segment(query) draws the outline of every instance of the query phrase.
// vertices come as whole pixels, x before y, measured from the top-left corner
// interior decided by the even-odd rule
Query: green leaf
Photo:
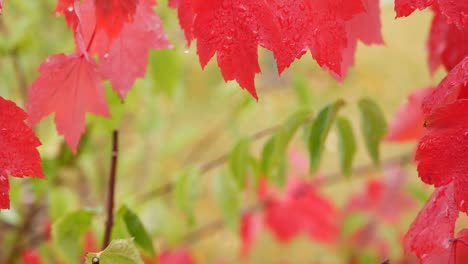
[[[307,85],[306,80],[303,79],[303,78],[299,78],[294,81],[294,85],[293,86],[296,97],[300,105],[306,107],[312,105],[312,97],[310,88]]]
[[[94,213],[88,210],[82,209],[65,215],[59,219],[53,224],[52,229],[52,233],[53,241],[57,246],[66,256],[68,260],[72,263],[78,263],[81,251],[81,247],[80,242],[85,232],[90,228]]]
[[[229,167],[233,177],[236,181],[238,185],[241,189],[245,187],[246,181],[246,175],[248,170],[249,164],[249,149],[250,141],[247,137],[242,139],[240,139],[231,152],[229,159]]]
[[[225,221],[229,227],[233,230],[237,231],[239,215],[240,213],[239,195],[240,191],[235,181],[230,174],[222,173],[216,175],[214,181],[214,192],[217,203],[221,210]]]
[[[278,132],[266,142],[262,151],[261,167],[264,174],[270,179],[274,180],[280,187],[285,183],[287,168],[287,164],[286,160],[287,148],[291,140],[300,126],[304,125],[309,118],[311,118],[311,111],[307,110],[302,110],[295,113],[288,118]]]
[[[125,223],[127,229],[130,235],[135,238],[135,243],[143,249],[149,253],[154,256],[155,252],[153,245],[152,240],[138,216],[130,209],[124,205],[119,209],[118,213],[123,219]]]
[[[193,208],[198,194],[197,190],[199,171],[193,168],[189,168],[182,171],[178,176],[175,182],[174,191],[174,199],[176,204],[182,211],[188,215],[190,223],[194,223],[195,219],[194,216],[194,212]]]
[[[352,163],[356,152],[356,143],[354,134],[349,120],[343,117],[338,117],[336,123],[337,127],[338,145],[338,149],[339,153],[341,170],[344,175],[349,176],[351,172]]]
[[[332,125],[335,120],[338,111],[344,104],[344,100],[339,100],[325,107],[321,110],[312,124],[309,134],[308,141],[309,159],[311,173],[316,172],[319,166],[324,146],[325,141]]]
[[[94,257],[99,260],[99,264],[142,264],[144,263],[141,258],[139,253],[132,239],[118,239],[112,241],[108,247],[102,251],[98,253],[88,253],[86,257],[87,259],[87,263],[92,263]]]
[[[360,112],[361,122],[361,128],[365,142],[366,148],[375,165],[379,165],[380,162],[379,147],[381,141],[387,132],[387,124],[384,116],[380,108],[376,103],[369,99],[361,99],[358,104]]]

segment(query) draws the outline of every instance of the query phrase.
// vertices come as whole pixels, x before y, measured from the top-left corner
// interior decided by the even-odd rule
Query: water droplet
[[[461,200],[460,205],[460,207],[463,207],[465,202],[464,200]]]
[[[188,48],[187,50],[186,48],[184,51],[184,54],[188,54],[189,52]]]
[[[319,30],[318,28],[315,28],[313,32],[313,34],[314,36],[318,34]]]
[[[110,56],[109,55],[108,53],[105,53],[103,57],[106,59]]]
[[[70,6],[66,9],[70,12],[73,12],[74,8],[73,10],[73,6]]]

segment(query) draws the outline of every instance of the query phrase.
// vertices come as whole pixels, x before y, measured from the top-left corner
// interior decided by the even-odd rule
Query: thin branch
[[[43,208],[39,204],[35,203],[28,206],[26,214],[25,214],[23,223],[18,227],[15,238],[15,242],[13,246],[10,251],[10,253],[5,259],[5,263],[15,263],[18,257],[21,253],[23,249],[26,245],[26,238],[30,231],[38,214]]]
[[[225,227],[223,219],[216,219],[206,224],[201,226],[195,230],[187,234],[183,239],[183,243],[187,245],[191,245],[196,243],[200,240],[217,232]],[[401,154],[387,159],[381,163],[388,164],[394,164],[396,163],[402,166],[410,163],[413,159],[413,152]],[[357,167],[352,170],[352,175],[355,175],[354,178],[359,177],[363,177],[373,172],[377,169],[374,164],[367,164],[362,166]],[[344,179],[343,175],[339,172],[326,175],[321,183],[323,185],[332,185],[341,181]],[[264,202],[260,201],[248,207],[241,211],[241,215],[246,213],[258,211],[263,208]],[[303,192],[298,192],[297,195],[301,196]]]
[[[108,246],[110,242],[113,224],[114,199],[115,192],[116,174],[117,165],[118,157],[118,131],[114,129],[113,134],[112,146],[111,163],[110,176],[108,188],[108,194],[107,215],[107,219],[105,225],[105,231],[102,248],[104,250]]]
[[[172,182],[169,182],[155,189],[140,196],[138,200],[143,203],[148,201],[155,197],[162,196],[166,195],[172,192],[174,187]],[[218,167],[228,161],[230,152],[224,154],[219,156],[216,158],[205,163],[200,166],[200,173],[206,173]],[[278,131],[282,128],[282,125],[277,125],[261,130],[251,135],[250,138],[251,141],[256,141],[261,139]],[[305,122],[307,123],[312,121],[312,118],[308,118]]]

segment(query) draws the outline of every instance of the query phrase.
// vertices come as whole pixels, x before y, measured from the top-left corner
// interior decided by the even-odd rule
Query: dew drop
[[[66,9],[70,12],[73,12],[74,8],[73,10],[73,6],[70,6]]]
[[[187,50],[186,48],[184,51],[184,54],[188,54],[189,52],[188,48]]]
[[[109,58],[109,54],[107,53],[105,53],[103,57],[106,59]]]

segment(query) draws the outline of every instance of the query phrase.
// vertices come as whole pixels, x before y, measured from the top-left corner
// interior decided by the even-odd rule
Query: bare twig
[[[116,177],[116,173],[118,157],[118,131],[114,129],[113,133],[112,146],[111,163],[110,176],[108,188],[108,194],[107,215],[107,219],[105,225],[105,232],[103,242],[102,249],[104,249],[109,245],[112,231],[113,223],[114,199],[115,189]]]

